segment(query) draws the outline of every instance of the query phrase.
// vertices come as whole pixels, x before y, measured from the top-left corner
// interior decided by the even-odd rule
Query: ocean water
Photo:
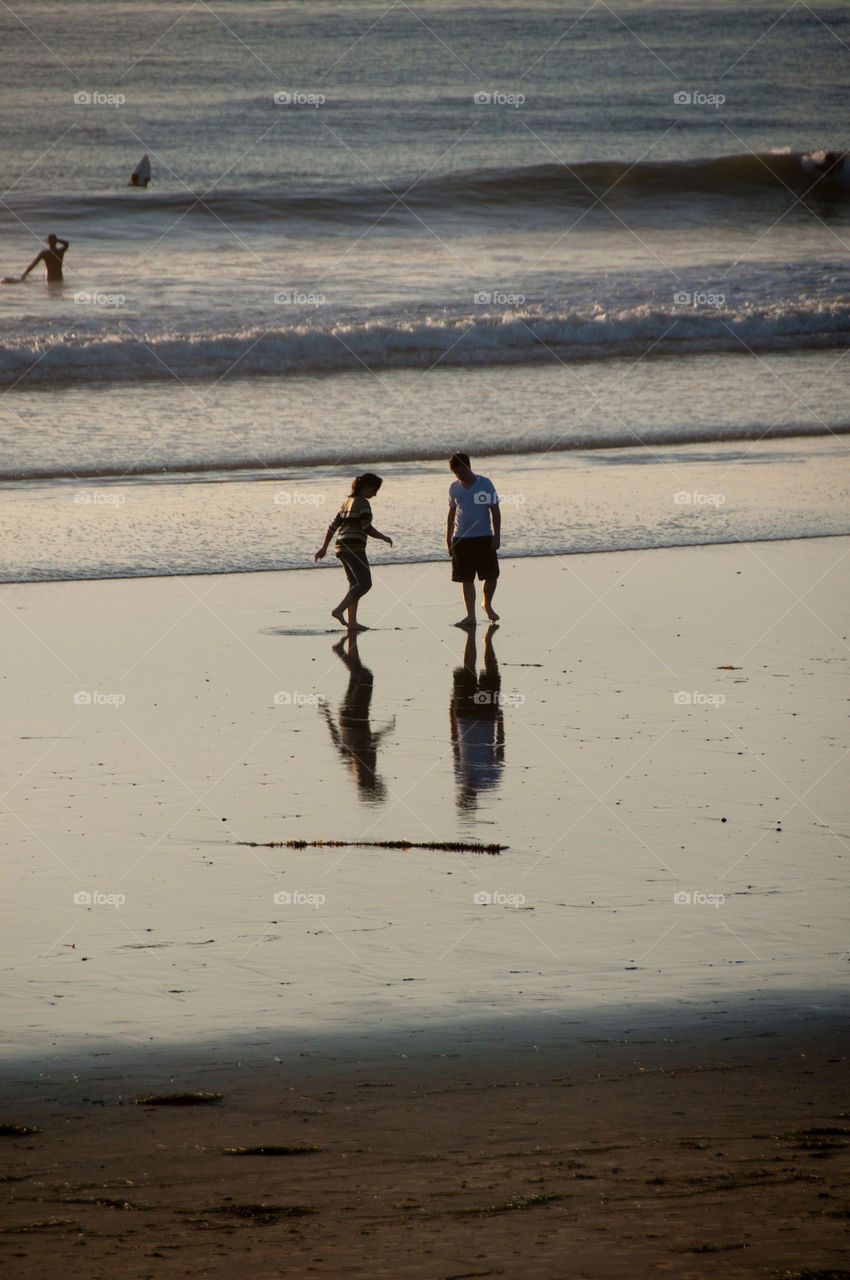
[[[464,445],[519,503],[505,554],[846,532],[850,205],[845,105],[850,9],[732,3],[420,5],[258,0],[198,6],[170,3],[34,3],[0,15],[4,155],[0,272],[17,276],[50,230],[69,240],[64,287],[48,289],[39,273],[0,289],[0,470],[5,580],[240,570],[305,564],[321,505],[332,505],[353,470],[384,467],[386,509],[402,523],[395,558],[438,555],[445,485],[436,461]],[[268,520],[268,485],[289,485],[289,522]],[[128,173],[146,152],[154,178],[146,190],[127,187]],[[807,478],[793,501],[780,481],[793,455]],[[701,495],[687,521],[669,503],[678,491]],[[750,500],[707,503],[704,495],[733,494],[736,467]]]

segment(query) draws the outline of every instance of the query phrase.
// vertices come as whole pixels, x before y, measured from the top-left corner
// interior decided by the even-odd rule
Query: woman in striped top
[[[357,621],[358,600],[371,589],[372,581],[366,550],[366,537],[371,536],[392,545],[392,539],[380,532],[373,526],[370,499],[376,495],[382,484],[382,478],[372,473],[365,473],[354,478],[350,495],[345,500],[339,512],[329,526],[322,545],[315,554],[314,560],[319,561],[325,556],[331,537],[336,533],[335,553],[346,572],[350,588],[338,606],[331,611],[332,616],[350,631],[369,629]]]

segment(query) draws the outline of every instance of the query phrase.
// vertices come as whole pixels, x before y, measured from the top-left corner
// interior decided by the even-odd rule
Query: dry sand
[[[846,1109],[848,1032],[821,1024],[801,1030],[733,1032],[721,1026],[662,1037],[589,1035],[539,1048],[404,1056],[385,1044],[348,1057],[342,1047],[253,1068],[223,1052],[216,1063],[151,1061],[100,1080],[94,1089],[79,1082],[74,1102],[17,1105],[17,1120],[43,1131],[6,1139],[0,1229],[5,1273],[27,1280],[70,1273],[92,1280],[145,1277],[356,1276],[445,1280],[477,1276],[610,1279],[628,1277],[760,1277],[833,1280],[848,1276],[847,1196],[850,1117]],[[198,1089],[223,1095],[219,1102],[196,1106],[135,1105],[152,1087],[158,1094]]]

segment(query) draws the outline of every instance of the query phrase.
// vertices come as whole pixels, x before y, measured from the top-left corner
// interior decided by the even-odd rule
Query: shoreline
[[[807,440],[850,435],[850,423],[835,426],[812,424],[805,429],[802,424],[773,426],[767,435],[761,425],[727,434],[683,435],[674,431],[660,433],[642,441],[634,432],[603,439],[591,436],[570,438],[558,437],[556,442],[500,441],[498,447],[480,442],[473,451],[476,460],[505,457],[546,456],[553,454],[663,448],[730,445],[795,440]],[[118,480],[202,482],[208,477],[232,471],[234,480],[256,478],[269,472],[268,478],[277,478],[274,473],[304,472],[314,468],[348,472],[336,453],[302,459],[228,460],[214,463],[186,462],[143,469],[143,464],[105,466],[89,470],[48,471],[32,470],[16,473],[0,473],[0,487],[10,487],[17,484],[107,482]],[[445,450],[435,449],[429,452],[367,453],[358,454],[358,463],[370,466],[445,462]]]
[[[656,551],[686,551],[701,547],[714,547],[806,542],[850,537],[850,532],[841,531],[790,536],[763,537],[744,540],[732,537],[681,543],[665,543],[649,546],[638,544],[625,546],[603,547],[566,552],[559,550],[548,552],[535,551],[512,553],[499,552],[499,563],[510,561],[545,560],[565,558],[572,556],[608,556],[633,552],[645,553]],[[256,574],[302,573],[317,570],[340,570],[330,549],[324,563],[296,565],[283,567],[215,569],[204,572],[199,571],[175,573],[164,570],[157,573],[27,579],[0,578],[0,586],[20,587],[77,583],[126,582],[171,579],[206,579],[214,577],[234,577]],[[381,570],[394,566],[409,566],[440,564],[444,566],[451,564],[446,556],[435,555],[407,560],[402,559],[371,561],[371,568]]]
[[[839,438],[797,438],[754,445],[556,452],[551,454],[493,455],[482,464],[500,493],[503,518],[503,559],[510,560],[744,543],[756,546],[768,542],[847,536],[847,452]],[[6,582],[47,582],[279,572],[309,567],[330,516],[348,492],[352,468],[290,470],[287,475],[224,472],[184,478],[33,482],[8,486],[0,537],[4,547],[0,575]],[[394,539],[394,548],[375,548],[375,566],[421,565],[445,561],[446,466],[440,462],[385,463],[376,516]]]

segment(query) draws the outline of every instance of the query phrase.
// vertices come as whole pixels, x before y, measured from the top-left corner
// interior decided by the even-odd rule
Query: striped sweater
[[[345,501],[329,527],[330,534],[336,533],[335,550],[342,549],[356,551],[365,551],[367,536],[366,530],[372,525],[372,513],[369,501],[361,496],[350,495]]]

